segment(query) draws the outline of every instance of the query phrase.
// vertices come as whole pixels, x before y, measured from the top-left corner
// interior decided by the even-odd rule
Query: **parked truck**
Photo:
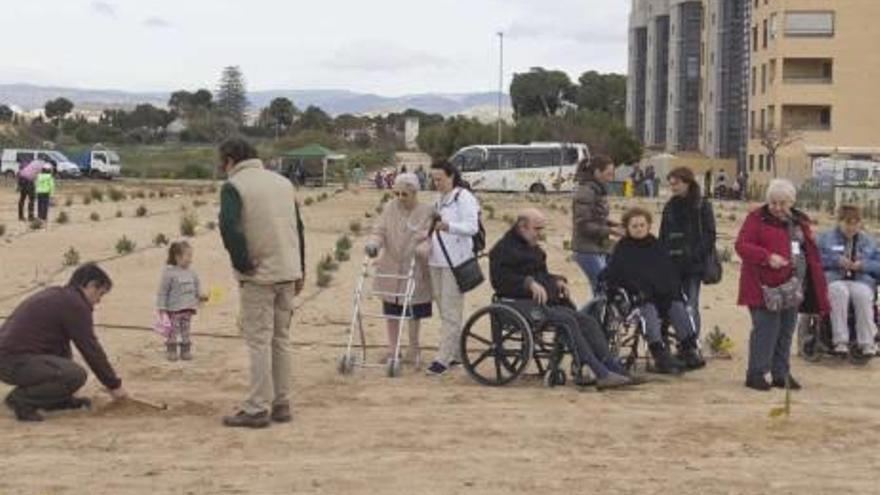
[[[96,147],[82,152],[74,156],[74,161],[79,167],[83,175],[95,178],[111,179],[120,175],[121,171],[121,163],[119,155],[114,151],[102,147],[96,146]]]

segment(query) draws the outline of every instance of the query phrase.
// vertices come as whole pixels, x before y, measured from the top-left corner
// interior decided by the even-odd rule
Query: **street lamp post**
[[[498,132],[498,145],[502,144],[502,113],[503,91],[503,84],[504,74],[503,70],[504,66],[503,64],[504,56],[504,33],[500,30],[497,34],[499,38],[499,45],[500,49],[499,58],[499,77],[498,100],[498,118],[497,122]]]

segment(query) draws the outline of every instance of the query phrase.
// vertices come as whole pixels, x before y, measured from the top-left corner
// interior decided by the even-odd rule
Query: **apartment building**
[[[880,34],[875,22],[880,18],[880,0],[748,0],[750,10],[749,30],[748,123],[747,169],[752,181],[765,182],[773,177],[773,164],[762,136],[773,145],[781,140],[791,142],[779,148],[776,158],[776,173],[799,182],[812,175],[812,159],[825,156],[859,159],[880,159],[880,93],[877,88],[880,77]]]

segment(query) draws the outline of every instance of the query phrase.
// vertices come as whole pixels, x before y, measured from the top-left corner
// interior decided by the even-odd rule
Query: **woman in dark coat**
[[[705,262],[716,242],[716,227],[712,204],[701,195],[700,187],[697,183],[694,174],[689,168],[679,167],[668,173],[667,178],[672,195],[664,209],[659,234],[659,239],[667,249],[676,266],[676,272],[687,300],[698,336],[701,330],[701,318],[699,304]]]
[[[774,387],[784,388],[787,382],[790,389],[801,389],[800,384],[790,375],[790,347],[799,312],[827,315],[830,310],[827,293],[827,286],[818,249],[810,227],[810,220],[805,214],[793,208],[797,192],[789,180],[775,179],[768,186],[766,204],[748,215],[739,233],[736,243],[736,250],[742,261],[740,277],[738,304],[749,308],[753,324],[749,345],[749,360],[745,386],[756,390],[767,391]],[[802,303],[798,305],[796,301],[777,310],[767,309],[764,292],[790,282],[792,286],[801,288]],[[772,382],[765,381],[767,372],[771,373]]]
[[[645,325],[646,337],[658,373],[676,373],[684,369],[697,369],[705,365],[697,349],[697,337],[692,320],[684,303],[676,267],[665,248],[651,233],[652,215],[642,208],[632,208],[622,218],[627,235],[617,243],[604,276],[610,286],[622,288],[637,298]],[[680,354],[681,363],[671,357],[661,334],[661,318],[668,319],[674,328]]]

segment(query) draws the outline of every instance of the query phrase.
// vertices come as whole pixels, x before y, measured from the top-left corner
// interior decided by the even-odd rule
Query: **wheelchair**
[[[796,331],[797,351],[799,356],[809,362],[820,362],[825,356],[844,360],[848,357],[851,363],[859,365],[867,363],[871,358],[863,354],[857,343],[856,328],[856,320],[853,305],[849,306],[847,324],[849,331],[849,353],[845,356],[834,352],[833,335],[830,316],[822,316],[814,314],[803,314],[799,315]],[[877,299],[875,296],[874,307],[874,323],[880,325],[880,311],[877,307]],[[875,342],[880,346],[880,332],[875,338]]]
[[[489,386],[503,386],[528,373],[541,377],[545,386],[552,387],[564,385],[568,379],[563,367],[564,358],[569,358],[571,380],[575,385],[584,386],[592,384],[592,376],[574,349],[571,332],[579,329],[560,328],[548,321],[543,309],[529,300],[518,300],[502,298],[495,296],[492,303],[474,312],[464,325],[460,342],[462,364],[467,373],[478,383]]]

